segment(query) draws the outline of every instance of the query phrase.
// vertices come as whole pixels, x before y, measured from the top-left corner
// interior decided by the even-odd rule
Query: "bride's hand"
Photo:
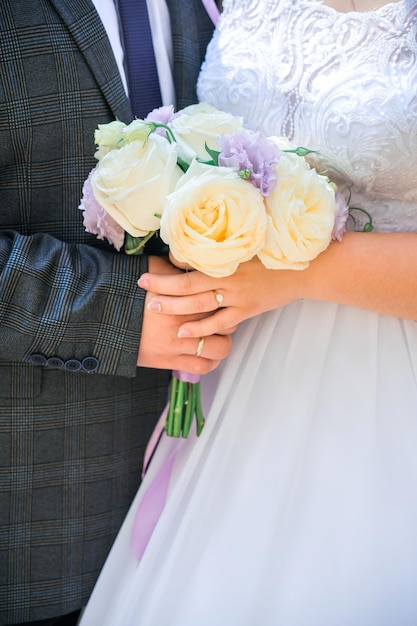
[[[261,313],[284,305],[298,298],[298,285],[303,272],[291,270],[267,270],[258,259],[254,258],[249,262],[241,264],[233,275],[225,278],[214,278],[197,271],[190,271],[175,275],[159,275],[148,273],[143,275],[138,282],[140,286],[155,293],[148,303],[149,310],[161,314],[197,314],[213,312],[211,316],[200,320],[186,323],[179,328],[180,337],[196,337],[233,331],[241,321]]]

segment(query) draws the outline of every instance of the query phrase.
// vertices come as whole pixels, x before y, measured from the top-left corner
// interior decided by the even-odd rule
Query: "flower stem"
[[[194,390],[194,386],[192,383],[188,383],[188,391],[185,410],[183,423],[182,434],[182,438],[187,438],[189,434],[194,413],[195,410],[194,405],[194,397],[195,393]]]
[[[199,436],[203,429],[205,422],[201,404],[200,384],[194,385],[195,389],[194,391],[195,395],[194,403],[195,405],[195,409],[197,428],[197,436]]]
[[[177,392],[175,400],[175,404],[173,412],[173,425],[172,436],[177,438],[181,436],[182,431],[183,417],[183,413],[184,405],[185,397],[184,399],[187,384],[182,381],[178,381]]]
[[[125,246],[124,250],[127,255],[134,255],[141,254],[146,244],[158,231],[154,230],[149,232],[146,236],[142,237],[134,237],[130,235],[126,234],[126,239]]]
[[[180,381],[174,376],[172,379],[170,396],[169,409],[165,425],[165,430],[168,436],[173,436],[174,413],[174,409],[176,405],[177,387]]]
[[[194,417],[196,420],[196,432],[199,437],[203,429],[205,421],[202,410],[200,394],[200,383],[182,380],[173,375],[170,394],[168,412],[164,428],[167,436],[179,438],[180,437],[187,438],[190,432]]]
[[[356,222],[354,217],[352,214],[353,211],[358,211],[363,213],[368,219],[368,221],[364,224],[363,231],[364,232],[371,232],[373,229],[373,222],[372,217],[369,212],[362,208],[358,207],[349,207],[349,214],[353,221],[354,225],[356,225]]]

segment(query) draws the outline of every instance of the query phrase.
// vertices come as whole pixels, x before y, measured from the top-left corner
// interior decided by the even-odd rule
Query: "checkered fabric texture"
[[[128,122],[133,118],[104,29],[90,0],[1,0],[0,5],[0,473],[0,621],[2,625],[57,616],[81,608],[89,596],[100,569],[139,484],[144,448],[165,402],[169,372],[136,368],[144,295],[136,286],[137,277],[147,268],[147,256],[129,258],[84,232],[79,204],[83,182],[94,165],[94,128],[117,117]],[[178,107],[195,102],[195,81],[212,27],[198,0],[168,0],[172,20]],[[80,360],[93,355],[99,362],[94,374],[33,365],[29,361],[32,354]]]

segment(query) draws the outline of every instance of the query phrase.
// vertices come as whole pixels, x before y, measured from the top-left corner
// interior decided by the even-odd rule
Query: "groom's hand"
[[[175,369],[197,374],[204,374],[215,368],[230,352],[231,340],[228,334],[216,334],[206,337],[202,345],[199,337],[179,338],[179,328],[185,323],[200,320],[205,317],[207,313],[155,315],[149,305],[155,294],[148,290],[145,303],[144,314],[137,366],[167,369]],[[149,269],[152,274],[162,276],[182,274],[181,270],[174,267],[165,259],[160,257],[149,257]]]

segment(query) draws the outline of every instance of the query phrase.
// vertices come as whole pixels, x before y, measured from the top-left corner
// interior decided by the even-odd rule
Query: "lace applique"
[[[316,166],[352,192],[352,201],[372,211],[375,228],[379,230],[417,230],[417,0],[405,0],[389,4],[374,12],[360,13],[340,13],[316,0],[224,0],[223,14],[203,66],[198,88],[200,99],[244,117],[246,125],[263,130],[266,134],[287,135],[294,143],[320,151]]]

